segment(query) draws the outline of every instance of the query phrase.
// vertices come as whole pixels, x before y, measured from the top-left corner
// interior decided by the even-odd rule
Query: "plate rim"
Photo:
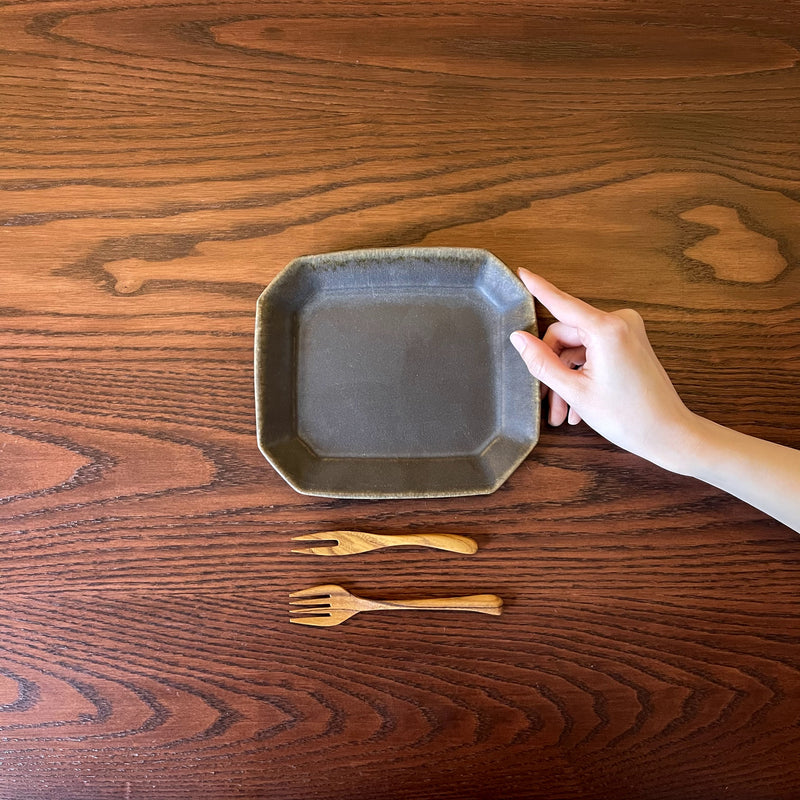
[[[531,385],[533,413],[533,433],[518,456],[489,483],[478,486],[424,490],[368,490],[319,488],[307,485],[288,472],[270,452],[263,442],[261,370],[264,337],[260,335],[267,309],[268,298],[285,283],[293,279],[296,273],[310,262],[324,258],[333,261],[353,260],[362,261],[375,261],[387,256],[416,258],[465,260],[471,256],[480,266],[489,263],[507,273],[522,290],[521,298],[530,321],[527,328],[537,336],[537,319],[534,300],[514,271],[490,251],[484,249],[440,246],[430,247],[411,246],[407,247],[383,247],[343,250],[298,256],[286,265],[261,292],[256,302],[254,355],[255,409],[257,442],[259,451],[278,474],[293,490],[302,495],[336,499],[424,499],[475,496],[492,494],[502,486],[527,458],[539,441],[541,430],[540,382],[531,375]],[[436,457],[444,461],[456,459],[480,459],[481,453],[475,454],[419,458],[428,462]],[[383,460],[380,458],[370,457],[356,460]],[[397,460],[386,456],[385,460]]]

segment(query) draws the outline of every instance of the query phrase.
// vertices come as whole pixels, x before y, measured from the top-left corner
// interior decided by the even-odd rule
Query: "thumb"
[[[519,353],[531,374],[563,398],[569,403],[575,392],[578,373],[568,368],[558,357],[552,349],[536,337],[524,331],[516,331],[510,335],[510,342]]]

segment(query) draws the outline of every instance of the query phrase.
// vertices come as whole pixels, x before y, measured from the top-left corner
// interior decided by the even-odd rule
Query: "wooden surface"
[[[530,267],[603,308],[636,307],[645,318],[656,350],[690,407],[728,426],[800,447],[800,103],[800,5],[789,0],[669,2],[212,2],[19,0],[0,6],[0,324],[0,497],[0,799],[101,800],[108,798],[271,798],[285,800],[592,798],[796,798],[800,793],[800,544],[796,534],[705,485],[664,472],[608,445],[586,428],[543,431],[539,446],[493,496],[412,502],[331,501],[298,496],[274,473],[255,447],[252,381],[252,313],[260,290],[296,255],[372,245],[434,244],[487,247],[512,267]],[[391,599],[493,592],[505,599],[504,615],[364,614],[328,631],[288,624],[288,593],[320,583],[339,583],[366,597]],[[341,560],[292,555],[292,535],[349,528],[374,532],[465,533],[480,541],[475,557],[428,551],[381,551]]]

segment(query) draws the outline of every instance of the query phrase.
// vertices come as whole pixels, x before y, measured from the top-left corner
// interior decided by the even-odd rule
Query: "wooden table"
[[[513,267],[528,266],[603,308],[636,307],[646,320],[656,350],[689,407],[728,426],[800,447],[800,147],[800,6],[775,0],[618,3],[599,2],[165,2],[29,0],[0,8],[3,113],[0,216],[2,585],[0,623],[0,799],[99,800],[106,798],[264,798],[304,800],[582,798],[796,798],[800,792],[800,542],[797,535],[736,500],[619,451],[586,428],[545,429],[534,452],[503,487],[491,496],[411,502],[326,500],[294,494],[258,453],[254,432],[252,338],[255,299],[282,267],[297,255],[360,247],[423,244],[485,247]],[[317,631],[288,624],[287,594],[329,580],[377,598],[496,592],[507,601],[502,618],[464,614],[364,615],[336,629]],[[467,533],[481,543],[474,558],[414,550],[335,560],[290,555],[290,536],[333,528]]]

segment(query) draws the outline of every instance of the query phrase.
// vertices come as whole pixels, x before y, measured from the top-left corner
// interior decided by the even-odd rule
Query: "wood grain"
[[[273,472],[255,447],[252,353],[254,303],[262,288],[296,255],[357,247],[425,244],[487,247],[512,267],[526,266],[604,308],[636,307],[675,385],[694,410],[740,430],[800,448],[800,147],[800,6],[794,2],[447,2],[225,2],[26,0],[0,6],[0,569],[0,800],[97,800],[103,798],[262,798],[320,800],[531,798],[796,798],[800,790],[800,549],[796,534],[710,487],[669,474],[615,449],[585,428],[546,430],[531,456],[497,493],[485,497],[414,501],[341,501],[299,496]],[[332,582],[367,597],[397,599],[495,592],[505,600],[502,618],[470,614],[360,615],[341,627],[317,631],[288,623],[289,592]],[[336,560],[293,555],[291,536],[334,529],[471,535],[481,547],[473,557],[429,551],[380,551]]]

